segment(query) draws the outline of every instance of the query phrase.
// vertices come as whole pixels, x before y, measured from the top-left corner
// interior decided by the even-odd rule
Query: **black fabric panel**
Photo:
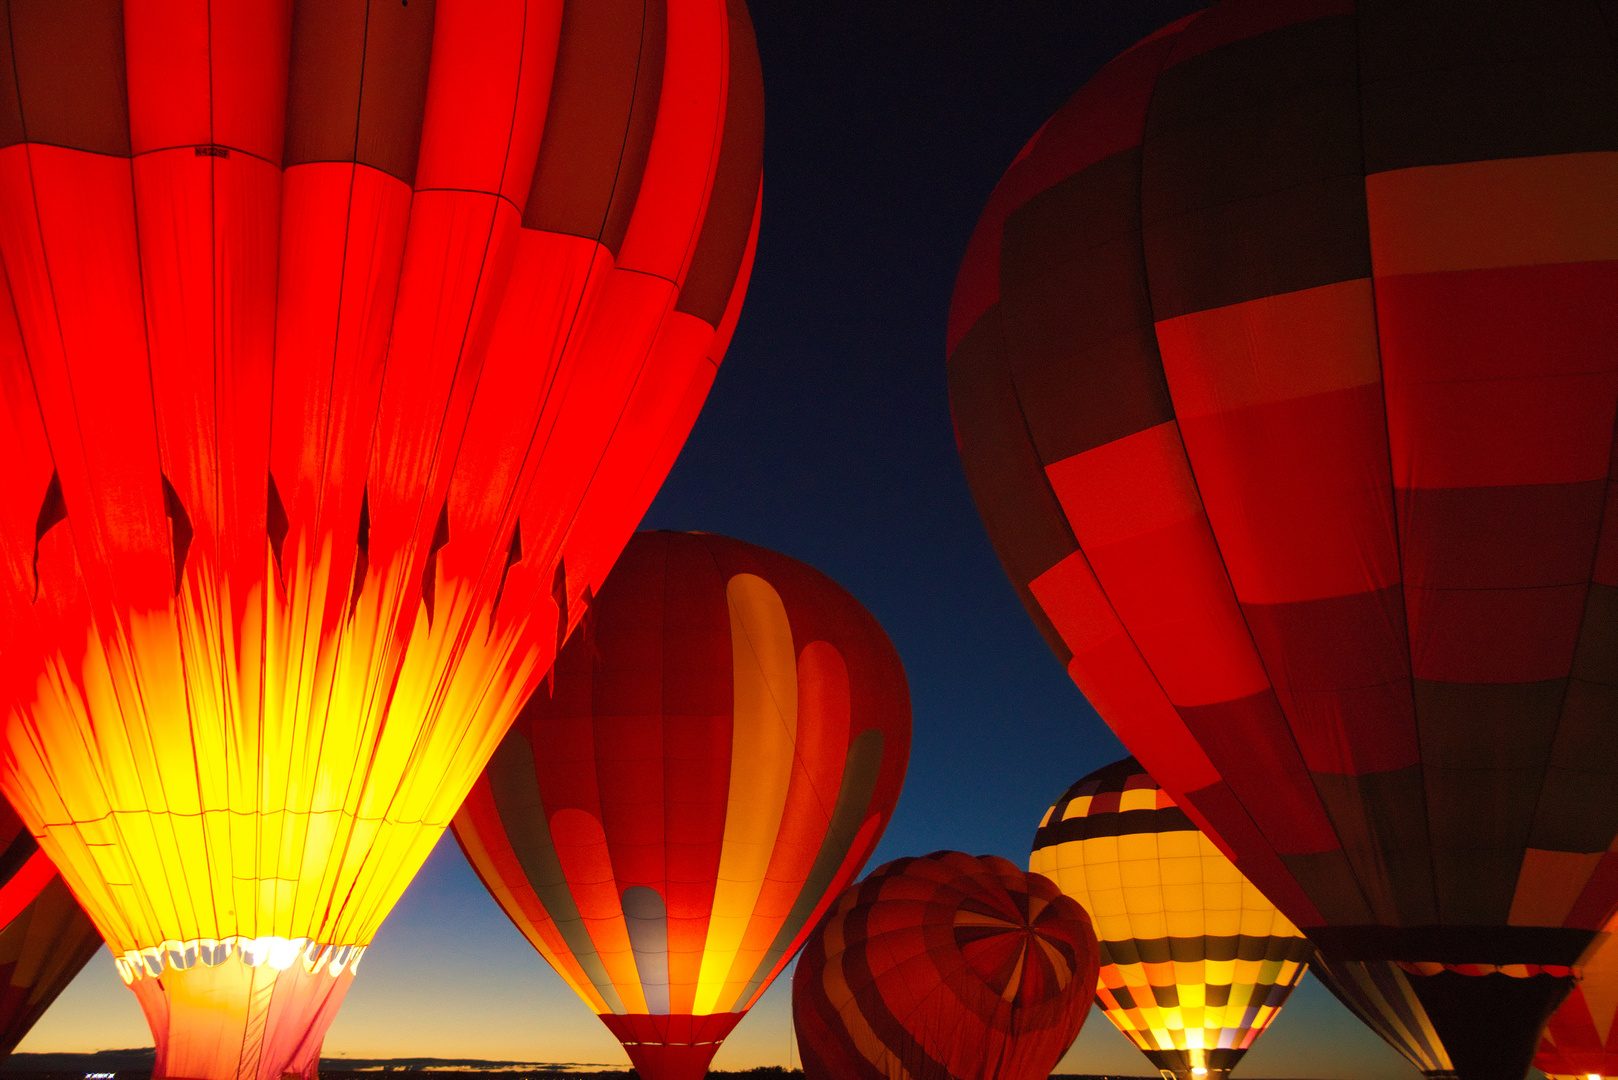
[[[1573,666],[1529,842],[1530,847],[1546,850],[1591,853],[1606,851],[1618,831],[1618,806],[1610,796],[1618,786],[1618,715],[1618,587],[1590,583]]]
[[[0,148],[28,141],[59,146],[126,158],[130,154],[125,69],[122,0],[9,0],[0,25]]]
[[[1430,857],[1426,801],[1421,766],[1413,765],[1408,768],[1359,776],[1312,773],[1311,777],[1332,822],[1360,888],[1377,920],[1396,925],[1418,925],[1438,922]]]
[[[1414,684],[1440,921],[1449,924],[1506,924],[1538,800],[1541,779],[1550,756],[1567,680],[1519,684],[1470,684],[1440,683],[1417,679]]]
[[[1309,936],[1329,961],[1391,961],[1507,965],[1517,964],[1574,965],[1595,936],[1594,930],[1496,925],[1470,926],[1426,926],[1394,927],[1348,924],[1309,928]]]
[[[293,14],[284,167],[315,161],[352,161],[373,167],[408,183],[414,182],[423,120],[434,24],[435,0],[418,0],[415,5],[368,3],[364,0],[296,0]]]
[[[1027,590],[1027,583],[1079,549],[1030,443],[1015,434],[1027,430],[1005,365],[998,308],[992,308],[963,338],[948,360],[949,395],[961,461],[978,510],[1005,570],[1051,646],[1065,666],[1072,657]]]
[[[1618,782],[1618,687],[1575,679],[1570,680],[1528,840],[1528,847],[1552,851],[1594,853],[1606,851],[1618,832],[1618,802],[1611,798]]]
[[[1248,961],[1308,961],[1314,947],[1305,938],[1290,936],[1257,937],[1240,935],[1181,938],[1135,939],[1102,942],[1107,954],[1103,962],[1124,965],[1151,963],[1243,960]]]
[[[1573,678],[1612,687],[1618,687],[1618,587],[1592,582],[1587,595],[1586,607],[1572,669]]]
[[[624,237],[643,176],[656,118],[666,46],[666,9],[664,0],[569,0],[564,7],[560,42],[540,152],[523,219],[524,227],[598,239],[616,255]]]
[[[1351,15],[1301,23],[1219,47],[1168,68],[1157,81],[1147,122],[1143,153],[1142,214],[1146,223],[1224,203],[1253,198],[1326,178],[1362,175],[1355,28]]]
[[[1598,8],[1587,0],[1437,0],[1416,4],[1403,0],[1363,0],[1359,4],[1366,172],[1514,157],[1618,149],[1618,76],[1607,26]]]
[[[1370,275],[1370,259],[1361,163],[1354,20],[1341,16],[1300,23],[1212,49],[1165,70],[1152,97],[1142,155],[1141,206],[1152,303],[1157,320]]]
[[[1471,976],[1446,971],[1429,977],[1406,973],[1411,987],[1448,1052],[1457,1074],[1467,1080],[1522,1080],[1531,1065],[1544,1025],[1574,987],[1574,979],[1540,975],[1518,979],[1502,974]]]
[[[1107,157],[1028,200],[1006,219],[1001,254],[1001,300],[1009,365],[1039,459],[1047,465],[1174,418],[1156,341],[1139,234],[1139,150],[1131,149]]]
[[[1375,917],[1346,852],[1340,849],[1321,853],[1285,855],[1278,856],[1288,872],[1327,922],[1334,925],[1371,922]]]
[[[744,255],[759,195],[764,135],[764,99],[759,57],[750,18],[743,0],[729,0],[729,74],[727,103],[720,156],[701,233],[675,309],[691,313],[717,327],[731,297]]]
[[[1153,308],[1159,320],[1261,298],[1371,276],[1371,264],[1363,177],[1356,176],[1318,181],[1242,202],[1223,205],[1145,225],[1144,232]]]
[[[38,845],[34,837],[26,830],[18,832],[0,855],[0,885],[8,884],[16,874],[38,850]]]
[[[1402,490],[1399,494],[1406,565],[1421,566],[1420,587],[1439,589],[1478,589],[1548,587],[1584,583],[1589,579],[1608,486],[1606,478],[1576,483]]]
[[[1198,830],[1183,811],[1176,806],[1159,809],[1141,809],[1093,814],[1064,820],[1054,820],[1037,832],[1034,845],[1036,849],[1063,843],[1101,837]]]
[[[1409,662],[1403,586],[1395,585],[1377,591],[1278,604],[1242,604],[1242,609],[1255,642],[1278,688],[1290,691],[1331,691],[1355,689],[1408,682]]]
[[[1122,792],[1131,778],[1148,774],[1135,757],[1131,756],[1091,772],[1071,785],[1058,801],[1058,807],[1064,807],[1075,798],[1087,795]]]

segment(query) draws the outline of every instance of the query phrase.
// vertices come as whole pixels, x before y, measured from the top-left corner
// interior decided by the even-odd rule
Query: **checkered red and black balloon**
[[[1332,963],[1399,964],[1436,1024],[1477,1058],[1462,1076],[1523,1076],[1544,1017],[1573,986],[1566,976],[1618,903],[1618,509],[1613,426],[1618,404],[1618,91],[1610,13],[1588,0],[1224,0],[1147,38],[1111,62],[1038,131],[993,193],[960,269],[947,334],[950,398],[964,468],[993,544],[1024,603],[1076,683],[1149,772]]]
[[[1097,986],[1098,949],[1088,914],[1045,877],[1023,871],[1003,858],[946,851],[887,863],[844,892],[804,947],[793,980],[794,1021],[807,1080],[1043,1080],[1078,1036]]]

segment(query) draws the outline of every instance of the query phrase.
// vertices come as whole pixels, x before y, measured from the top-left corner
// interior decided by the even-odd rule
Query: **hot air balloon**
[[[137,4],[108,0],[20,0],[8,8],[0,128],[0,251],[9,302],[0,306],[0,574],[0,785],[101,931],[154,1029],[158,1075],[265,1080],[314,1073],[319,1045],[363,949],[449,820],[642,514],[694,419],[737,318],[758,216],[762,110],[755,44],[742,0],[434,0]]]
[[[9,1054],[102,945],[102,939],[13,810],[0,799],[0,1059]]]
[[[1002,179],[972,239],[956,285],[948,338],[950,395],[962,459],[990,537],[1026,607],[1085,695],[1171,796],[1331,961],[1401,962],[1429,1014],[1478,1019],[1483,1035],[1450,1047],[1461,1076],[1520,1078],[1575,966],[1618,900],[1618,762],[1611,719],[1618,704],[1618,528],[1605,527],[1618,395],[1618,109],[1609,33],[1596,6],[1572,0],[1490,0],[1460,5],[1383,0],[1225,1],[1160,31],[1113,61],[1049,120]]]
[[[454,830],[469,861],[517,927],[621,1042],[645,1080],[701,1080],[718,1046],[792,957],[821,914],[867,860],[892,815],[909,757],[909,693],[899,658],[878,624],[849,594],[815,569],[777,553],[717,535],[646,532],[635,534],[554,668],[554,684],[534,693],[455,819]]]
[[[1047,878],[1022,871],[1004,858],[942,851],[886,863],[840,896],[808,941],[793,976],[793,1017],[806,1080],[1043,1080],[1067,1051],[1083,1026],[1095,993],[1098,951],[1089,916]]]
[[[1605,940],[1583,966],[1582,979],[1546,1025],[1534,1064],[1552,1080],[1584,1080],[1618,1076],[1618,1032],[1614,1029],[1618,1014],[1618,940],[1612,936],[1618,929],[1618,919],[1607,924]]]
[[[1048,877],[1089,912],[1100,944],[1100,984],[1095,997],[1106,1016],[1166,1076],[1224,1078],[1269,1025],[1304,974],[1313,949],[1305,937],[1254,887],[1131,757],[1089,774],[1070,787],[1045,814],[1034,840],[1030,870]]]

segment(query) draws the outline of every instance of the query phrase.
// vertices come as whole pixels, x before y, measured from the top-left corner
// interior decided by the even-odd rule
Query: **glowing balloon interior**
[[[314,1072],[322,1035],[372,935],[446,825],[651,499],[693,422],[735,325],[756,235],[762,131],[761,85],[750,23],[742,0],[245,1],[223,5],[125,5],[117,0],[21,0],[9,6],[0,83],[0,248],[8,294],[0,310],[0,785],[101,930],[154,1027],[158,1075],[265,1080]]]

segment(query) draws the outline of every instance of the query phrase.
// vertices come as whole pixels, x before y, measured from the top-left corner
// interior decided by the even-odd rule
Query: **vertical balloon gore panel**
[[[212,1080],[238,1077],[244,1045],[258,1075],[305,1071],[364,949],[594,597],[696,416],[744,294],[760,196],[762,93],[750,24],[740,0],[301,2],[248,1],[225,9],[161,13],[112,0],[12,5],[0,81],[16,90],[0,106],[0,255],[9,296],[0,316],[0,785],[105,937],[152,1023],[164,1072]]]
[[[223,1049],[238,1055],[238,1080],[275,1080],[287,1074],[315,1080],[322,1042],[356,973],[353,963],[334,976],[329,965],[306,966],[300,957],[284,969],[266,961],[250,966],[236,953],[215,966],[199,962],[184,971],[166,965],[160,975],[140,974],[130,983],[157,1041],[158,1052],[153,1077],[199,1077],[213,1074]]]

